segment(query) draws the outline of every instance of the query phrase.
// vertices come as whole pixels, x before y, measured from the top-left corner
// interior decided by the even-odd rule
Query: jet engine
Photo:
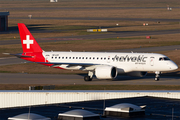
[[[117,69],[115,67],[111,66],[100,66],[95,69],[95,74],[98,79],[111,79],[116,77],[117,75]]]
[[[132,72],[127,73],[128,76],[137,77],[145,77],[147,74],[147,72],[134,71]]]

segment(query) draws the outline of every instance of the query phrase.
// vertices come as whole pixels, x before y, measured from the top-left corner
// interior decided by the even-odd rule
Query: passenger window
[[[81,59],[81,57],[78,58]]]
[[[84,59],[84,57],[81,58]]]
[[[64,59],[64,57],[61,58]]]
[[[71,59],[71,57],[68,58]]]
[[[73,59],[75,58],[74,56]]]
[[[60,57],[59,58],[60,60]]]
[[[68,58],[67,56],[66,59]]]

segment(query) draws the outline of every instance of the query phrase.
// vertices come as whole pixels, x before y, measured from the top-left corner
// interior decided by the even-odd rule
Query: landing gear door
[[[154,60],[155,58],[154,57],[150,57],[150,66],[154,66]]]

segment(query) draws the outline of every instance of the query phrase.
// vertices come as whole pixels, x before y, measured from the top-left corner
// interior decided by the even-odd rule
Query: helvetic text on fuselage
[[[146,63],[146,59],[149,58],[144,56],[145,55],[133,56],[125,55],[127,56],[121,56],[115,55],[113,59],[113,61],[126,62],[134,62],[136,64],[145,64]]]

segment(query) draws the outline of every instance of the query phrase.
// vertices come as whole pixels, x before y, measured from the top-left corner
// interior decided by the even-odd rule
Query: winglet
[[[26,24],[20,23],[18,23],[19,32],[21,40],[22,48],[24,53],[28,53],[39,52],[43,52],[41,48],[36,41],[30,32],[25,25]]]

